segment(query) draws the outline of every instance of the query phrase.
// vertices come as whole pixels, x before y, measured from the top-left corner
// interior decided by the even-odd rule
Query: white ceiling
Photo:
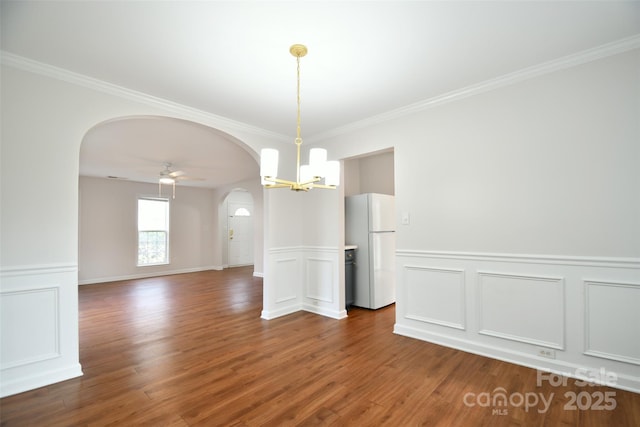
[[[582,1],[443,1],[337,2],[203,1],[39,2],[1,1],[2,51],[14,54],[291,137],[295,135],[295,60],[287,51],[292,43],[306,43],[310,53],[302,59],[302,134],[307,137],[532,66],[635,35],[640,34],[640,2]],[[232,142],[220,138],[219,133],[183,122],[142,119],[135,122],[117,121],[90,132],[84,142],[80,173],[123,176],[142,181],[134,170],[159,170],[162,162],[171,161],[189,174],[207,178],[198,185],[216,186],[234,179],[257,175],[257,164],[249,155],[246,167],[222,171],[225,164],[202,161],[240,155]],[[104,146],[107,137],[120,144]]]

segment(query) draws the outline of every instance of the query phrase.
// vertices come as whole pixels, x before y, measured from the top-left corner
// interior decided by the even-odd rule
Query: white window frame
[[[166,265],[170,264],[170,231],[169,227],[170,221],[170,204],[168,198],[142,196],[138,196],[137,201],[137,209],[136,226],[137,224],[136,265],[139,267]],[[166,213],[165,220],[166,224],[162,227],[158,227],[158,229],[140,229],[140,201],[154,201],[166,203]],[[152,262],[142,262],[141,255],[141,233],[164,233],[164,237],[165,255],[163,260]]]

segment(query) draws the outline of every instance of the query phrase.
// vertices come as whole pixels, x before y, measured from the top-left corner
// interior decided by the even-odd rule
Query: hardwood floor
[[[80,356],[84,376],[0,400],[2,426],[148,425],[153,426],[280,426],[284,425],[389,426],[441,425],[446,426],[512,425],[527,426],[640,426],[640,395],[604,387],[577,387],[571,379],[565,387],[537,386],[535,370],[474,355],[393,334],[394,306],[375,311],[351,309],[348,318],[340,321],[302,312],[269,321],[261,320],[262,279],[252,277],[252,268],[246,267],[80,287]],[[616,406],[614,410],[571,409],[571,393],[588,392],[578,404],[583,405],[605,391]],[[504,407],[489,404],[502,387],[510,400]],[[534,407],[533,395],[551,402],[547,409],[540,400]],[[527,410],[520,397],[532,403]]]

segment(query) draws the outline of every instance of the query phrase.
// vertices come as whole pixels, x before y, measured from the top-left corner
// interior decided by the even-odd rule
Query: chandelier
[[[295,44],[290,47],[290,53],[297,59],[297,131],[295,141],[297,151],[296,168],[296,181],[277,178],[279,153],[276,149],[266,148],[261,150],[261,160],[260,171],[263,187],[268,188],[288,188],[294,191],[308,191],[313,188],[335,189],[339,185],[340,175],[340,165],[338,161],[327,161],[327,150],[320,148],[312,148],[309,153],[309,164],[300,166],[300,156],[302,141],[300,123],[300,58],[307,54],[306,46],[299,44]]]

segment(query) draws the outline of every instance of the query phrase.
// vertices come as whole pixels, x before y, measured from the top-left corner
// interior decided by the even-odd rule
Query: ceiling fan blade
[[[174,171],[169,173],[169,176],[173,178],[176,178],[184,175],[186,173],[183,171]]]
[[[178,181],[188,181],[186,180],[193,181],[202,181],[206,180],[204,178],[185,176],[187,175],[181,175],[174,178]]]

